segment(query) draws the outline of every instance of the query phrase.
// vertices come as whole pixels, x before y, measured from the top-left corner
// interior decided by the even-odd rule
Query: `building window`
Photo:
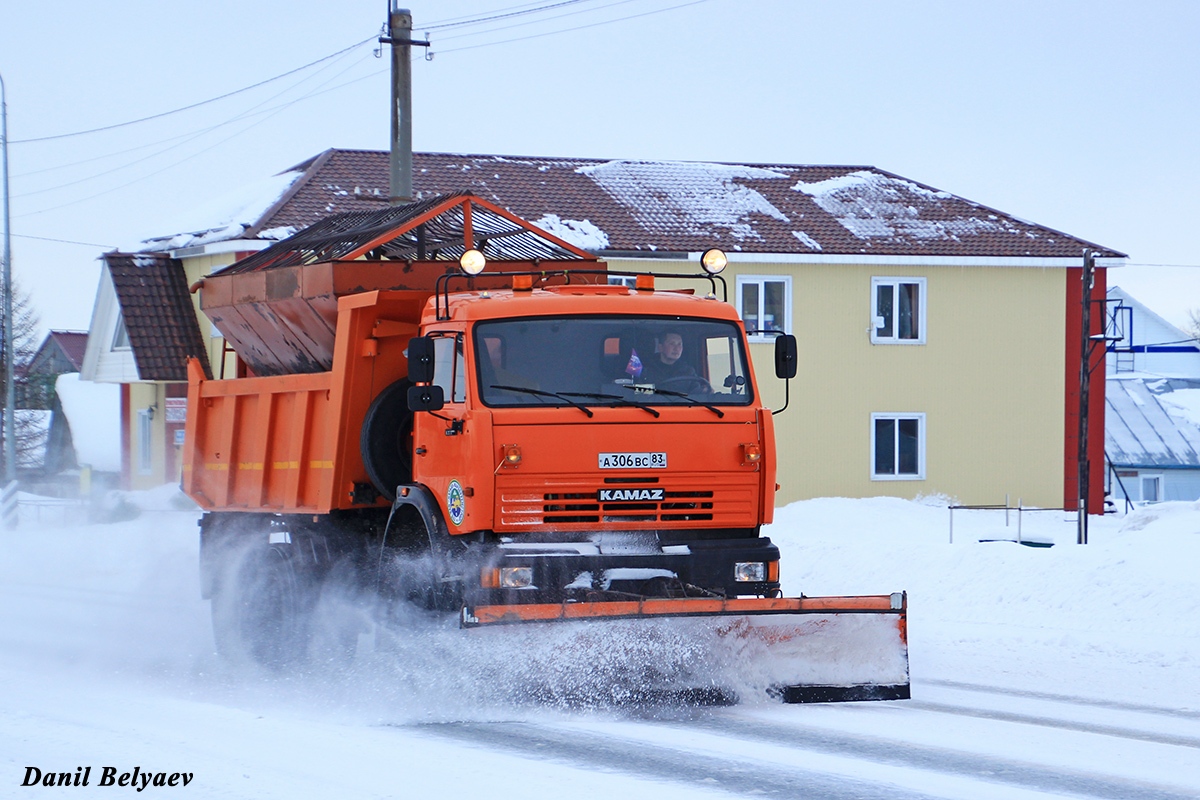
[[[131,345],[122,312],[118,312],[118,314],[113,341],[111,346],[111,350],[129,349]]]
[[[636,276],[630,276],[610,275],[607,279],[608,285],[618,285],[630,288],[636,288]]]
[[[791,276],[768,276],[738,275],[736,281],[737,307],[751,341],[772,341],[779,333],[791,333],[792,299]]]
[[[896,414],[878,413],[871,416],[871,474],[872,480],[923,480],[925,476],[925,414]]]
[[[153,413],[151,408],[138,410],[137,427],[138,441],[137,445],[138,457],[138,472],[142,475],[148,475],[152,473],[153,469],[152,449],[153,427],[152,423]]]
[[[924,344],[926,339],[926,278],[895,278],[873,277],[872,282],[872,292],[871,305],[872,309],[871,342],[879,344]]]
[[[1163,499],[1162,490],[1162,475],[1150,475],[1142,474],[1140,478],[1141,498],[1144,503],[1155,503],[1159,502]]]

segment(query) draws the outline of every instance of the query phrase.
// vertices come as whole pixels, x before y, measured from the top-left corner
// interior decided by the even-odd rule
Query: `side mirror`
[[[779,334],[775,340],[775,368],[777,377],[784,379],[790,379],[796,377],[798,366],[798,357],[797,342],[795,336],[790,334]]]
[[[434,340],[430,337],[413,337],[409,342],[407,349],[408,371],[408,379],[414,383],[428,383],[434,381]]]
[[[408,410],[413,411],[436,411],[442,409],[445,405],[443,388],[439,385],[432,385],[414,386],[409,388],[407,396]]]

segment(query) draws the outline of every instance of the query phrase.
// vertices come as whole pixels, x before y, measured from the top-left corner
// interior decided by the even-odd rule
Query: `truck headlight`
[[[735,564],[735,581],[740,582],[765,582],[767,573],[766,564],[762,562],[739,562]]]
[[[523,588],[531,586],[533,576],[531,567],[506,567],[500,569],[500,586],[503,588]]]
[[[484,269],[486,265],[486,259],[482,252],[476,249],[468,249],[459,259],[460,266],[464,273],[474,276],[480,274]]]

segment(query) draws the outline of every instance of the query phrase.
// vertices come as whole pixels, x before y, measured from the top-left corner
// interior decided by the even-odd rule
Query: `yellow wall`
[[[984,267],[890,267],[836,264],[733,264],[725,272],[730,302],[736,302],[736,275],[792,275],[793,332],[799,344],[799,372],[791,384],[791,406],[775,418],[779,459],[779,504],[820,496],[901,496],[943,494],[967,505],[1023,501],[1028,506],[1061,507],[1063,487],[1065,273],[1060,269]],[[925,345],[886,345],[870,343],[872,278],[878,276],[927,278],[927,337]],[[926,472],[923,480],[876,481],[871,479],[871,413],[925,413]],[[776,409],[783,405],[783,383],[774,377],[772,345],[756,344],[750,347],[765,405]],[[679,271],[678,262],[609,262],[611,269]]]
[[[127,422],[130,433],[130,488],[135,490],[150,489],[161,485],[169,480],[162,456],[163,452],[165,432],[164,418],[163,385],[154,383],[134,383],[129,385],[130,397],[129,418]],[[150,442],[152,461],[149,472],[143,471],[140,455],[142,443],[142,430],[139,424],[140,412],[153,406],[155,411],[151,424],[151,438]]]
[[[221,362],[224,341],[219,335],[214,338],[213,326],[207,316],[201,311],[200,304],[201,291],[191,295],[193,305],[199,324],[201,335],[207,346],[209,361],[215,377],[221,378]],[[234,252],[183,259],[185,274],[189,287],[201,278],[224,266],[234,263]],[[226,357],[225,377],[234,377],[236,365],[231,351]]]

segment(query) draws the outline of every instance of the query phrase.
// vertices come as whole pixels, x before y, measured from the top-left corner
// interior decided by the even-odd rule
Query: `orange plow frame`
[[[463,628],[486,628],[521,624],[681,618],[711,618],[721,621],[720,636],[741,639],[750,637],[782,660],[782,673],[768,691],[787,703],[906,699],[910,697],[907,644],[907,598],[905,593],[873,596],[723,599],[700,598],[500,605],[463,607],[460,623]],[[882,616],[892,618],[875,626],[875,638],[864,653],[863,647],[830,645],[828,639],[817,649],[805,649],[808,642],[837,629],[846,617]],[[818,658],[835,665],[833,673],[822,673],[809,662]],[[878,658],[889,665],[873,675],[870,663]],[[836,665],[840,661],[850,662],[845,679]]]

